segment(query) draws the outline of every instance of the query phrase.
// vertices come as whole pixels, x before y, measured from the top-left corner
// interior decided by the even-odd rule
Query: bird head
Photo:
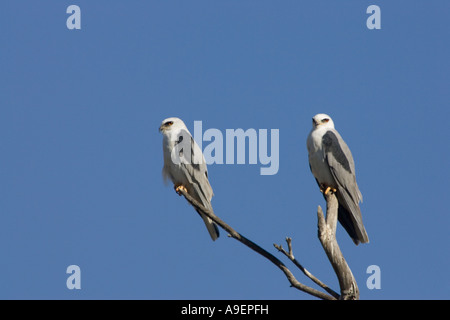
[[[182,120],[178,118],[174,117],[170,117],[162,121],[162,122],[159,128],[159,131],[163,133],[163,134],[167,132],[174,131],[181,129],[187,129],[187,128]]]
[[[314,129],[324,126],[322,127],[329,128],[334,128],[334,123],[330,116],[329,116],[325,114],[316,114],[312,119],[313,129]]]

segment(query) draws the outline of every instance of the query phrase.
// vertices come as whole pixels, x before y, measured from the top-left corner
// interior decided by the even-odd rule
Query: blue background
[[[198,1],[1,1],[0,5],[0,299],[311,299],[308,295],[290,287],[286,278],[272,263],[227,236],[224,230],[218,241],[212,243],[202,221],[185,200],[162,182],[162,137],[158,131],[161,120],[172,115],[182,118],[192,133],[194,120],[203,120],[203,129],[280,129],[280,171],[274,176],[260,176],[260,165],[209,165],[209,177],[215,193],[212,203],[217,215],[237,230],[283,260],[301,282],[315,286],[271,245],[292,236],[295,256],[311,272],[338,291],[337,280],[317,238],[317,206],[325,204],[307,163],[306,139],[315,113],[329,113],[352,151],[356,163],[357,179],[365,200],[360,208],[371,243],[356,247],[340,226],[337,235],[341,248],[359,284],[361,299],[449,299],[449,176],[450,26],[448,19],[450,1]],[[73,263],[81,267],[81,290],[66,289],[66,268]],[[373,3],[381,7],[381,30],[368,30],[366,8]],[[66,29],[67,9],[72,3],[81,7],[81,30]],[[372,264],[381,267],[381,290],[368,290],[366,268]]]

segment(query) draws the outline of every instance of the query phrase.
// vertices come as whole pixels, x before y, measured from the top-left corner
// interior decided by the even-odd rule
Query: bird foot
[[[182,191],[187,192],[187,190],[184,186],[180,184],[181,185],[175,185],[174,188],[176,192],[180,197],[182,194],[180,190],[184,190]]]
[[[337,189],[329,187],[327,187],[324,191],[321,187],[320,191],[324,193],[326,195],[331,191],[334,193],[336,193]]]
[[[327,195],[331,190],[334,194],[337,190],[335,188],[327,187],[325,191],[324,192],[325,195]]]

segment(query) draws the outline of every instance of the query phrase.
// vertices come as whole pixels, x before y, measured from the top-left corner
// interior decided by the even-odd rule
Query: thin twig
[[[291,285],[291,286],[296,288],[309,294],[324,300],[335,300],[336,298],[332,296],[300,283],[294,276],[290,270],[277,258],[250,240],[246,238],[236,231],[231,227],[214,214],[213,210],[208,210],[197,201],[193,198],[183,189],[179,189],[179,193],[180,193],[185,197],[187,201],[197,209],[210,218],[223,229],[228,232],[231,237],[237,240],[258,253],[266,258],[279,268],[284,273]]]
[[[337,299],[339,299],[340,295],[321,281],[300,264],[300,263],[294,256],[292,246],[292,239],[288,237],[287,236],[286,240],[288,247],[288,252],[280,245],[274,244],[275,249],[276,248],[292,261],[303,273],[315,283],[319,286],[325,290],[330,294]]]

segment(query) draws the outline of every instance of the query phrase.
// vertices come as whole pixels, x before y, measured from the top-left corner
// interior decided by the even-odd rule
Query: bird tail
[[[359,245],[359,243],[368,243],[369,239],[363,223],[360,208],[358,203],[355,203],[351,197],[343,188],[339,187],[336,196],[338,200],[338,220],[343,227],[356,245]],[[322,196],[326,199],[325,195]]]
[[[218,226],[208,217],[203,214],[200,213],[201,216],[209,233],[212,240],[214,241],[220,236]]]
[[[215,241],[219,236],[219,230],[217,225],[212,219],[205,215],[199,210],[195,209],[199,214],[203,220],[212,240]],[[201,194],[200,200],[204,207],[212,212],[213,212],[213,209],[211,204],[209,200],[208,200]]]
[[[369,241],[365,230],[362,233],[360,230],[356,230],[354,222],[351,220],[350,213],[341,205],[339,205],[338,212],[338,219],[340,223],[344,228],[347,232],[355,244],[357,245],[362,242],[362,243],[366,243]]]
[[[338,210],[338,219],[341,224],[350,236],[355,244],[357,245],[360,243],[368,243],[369,239],[363,223],[362,221],[362,217],[359,205],[351,201],[345,201],[345,195],[343,198],[341,192],[338,196],[339,207]]]

